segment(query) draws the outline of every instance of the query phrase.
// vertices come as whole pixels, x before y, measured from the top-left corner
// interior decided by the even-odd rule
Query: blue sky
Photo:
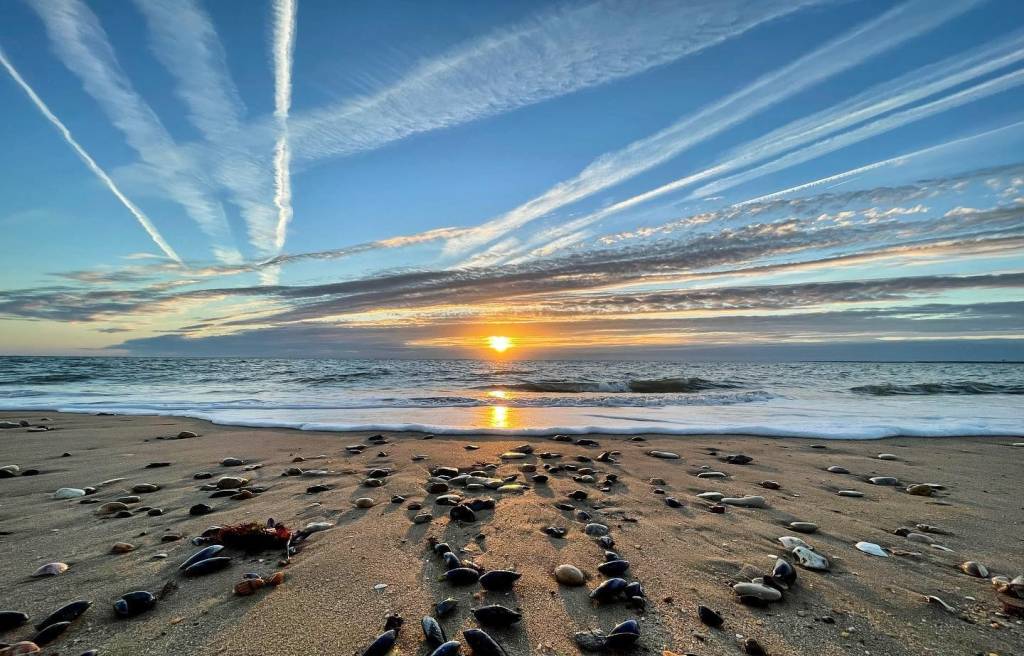
[[[703,2],[383,3],[34,0],[4,3],[0,24],[1,194],[0,351],[11,353],[358,355],[476,355],[490,334],[509,334],[520,357],[660,355],[670,357],[763,353],[892,357],[893,349],[948,358],[951,344],[974,357],[1021,358],[1024,298],[1024,5],[1013,0],[881,1],[718,0]]]

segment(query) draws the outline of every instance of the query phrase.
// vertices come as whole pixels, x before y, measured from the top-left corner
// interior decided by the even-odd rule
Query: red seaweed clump
[[[265,525],[254,522],[225,525],[210,538],[211,542],[252,553],[268,550],[285,549],[292,537],[292,533],[282,524],[269,523]]]

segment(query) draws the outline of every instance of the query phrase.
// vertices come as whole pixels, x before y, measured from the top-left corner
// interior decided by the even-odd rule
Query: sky
[[[1024,359],[1024,4],[1016,0],[746,0],[526,2],[406,1],[339,3],[322,0],[123,0],[29,0],[0,6],[0,236],[0,354],[339,357],[475,357],[487,353],[488,336],[509,336],[509,358],[902,359]]]

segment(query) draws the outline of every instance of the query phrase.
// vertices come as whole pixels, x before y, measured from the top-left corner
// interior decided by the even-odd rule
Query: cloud
[[[274,202],[278,212],[278,219],[275,232],[274,245],[276,253],[280,253],[284,246],[287,234],[287,227],[292,218],[290,169],[291,155],[288,120],[291,106],[292,70],[296,28],[296,0],[275,0],[273,7],[274,23],[273,52],[275,87],[274,115],[278,125],[278,134],[274,152],[274,171],[275,189]]]
[[[132,214],[165,256],[180,264],[181,258],[164,238],[148,216],[124,194],[103,168],[99,166],[83,147],[79,144],[65,124],[55,115],[11,63],[2,49],[0,49],[0,63],[6,70],[48,121],[54,125],[68,144],[76,154],[128,211]]]
[[[446,249],[449,254],[461,253],[489,242],[544,216],[558,208],[598,192],[666,162],[688,149],[726,130],[734,127],[772,106],[930,30],[976,5],[976,1],[947,3],[938,8],[926,0],[916,0],[898,6],[834,39],[792,62],[756,80],[742,89],[676,122],[667,128],[615,152],[603,155],[570,180],[560,183],[540,196],[502,216],[485,223],[466,236],[452,241]],[[577,231],[591,223],[663,192],[656,190],[628,200],[535,237],[530,244],[544,243]],[[471,260],[471,264],[484,264],[502,260],[510,253],[507,249],[495,249]],[[705,178],[727,168],[720,164],[697,175]]]
[[[199,226],[214,242],[214,252],[222,261],[238,261],[242,258],[233,245],[230,230],[222,206],[213,198],[207,182],[196,175],[194,163],[182,154],[154,111],[134,90],[121,68],[106,34],[95,15],[81,0],[40,0],[31,4],[43,20],[54,50],[63,63],[80,78],[85,89],[101,107],[154,174],[170,197],[182,205]]]

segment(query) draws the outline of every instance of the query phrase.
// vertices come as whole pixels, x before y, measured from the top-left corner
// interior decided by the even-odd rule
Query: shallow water
[[[227,424],[333,430],[425,430],[438,433],[509,433],[530,434],[600,432],[626,433],[659,432],[676,434],[721,433],[863,439],[891,436],[1024,435],[1024,363],[882,363],[816,362],[791,363],[426,360],[356,360],[225,358],[52,358],[0,357],[0,409],[159,414],[194,417]]]

